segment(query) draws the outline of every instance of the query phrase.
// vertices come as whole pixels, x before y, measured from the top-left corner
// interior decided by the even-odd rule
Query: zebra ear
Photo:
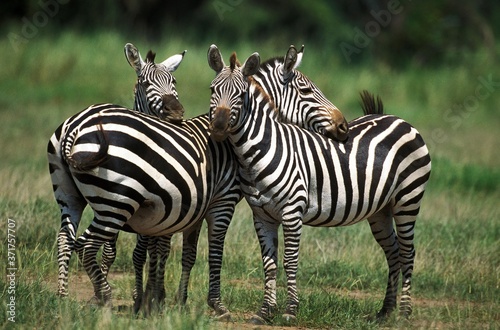
[[[300,51],[299,51],[294,47],[296,46],[291,45],[284,59],[283,72],[285,80],[286,81],[291,78],[292,75],[294,70],[301,64],[303,53],[304,47],[303,45]]]
[[[260,64],[260,55],[256,52],[255,52],[247,59],[243,65],[242,64],[241,70],[244,76],[250,76],[255,74],[259,70]]]
[[[182,53],[171,56],[161,63],[161,65],[165,66],[169,72],[172,72],[176,70],[182,61],[184,56],[187,51],[188,50],[184,50]]]
[[[209,49],[207,54],[208,62],[209,66],[216,72],[218,73],[223,69],[225,65],[220,52],[216,45],[212,44]]]
[[[139,76],[142,68],[145,64],[137,48],[132,44],[131,43],[127,43],[124,48],[125,56],[127,60],[131,67],[135,70],[137,75]]]

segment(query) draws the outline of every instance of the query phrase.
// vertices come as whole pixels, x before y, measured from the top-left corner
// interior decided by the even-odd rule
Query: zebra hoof
[[[142,305],[142,300],[135,300],[134,302],[133,311],[134,309],[134,314],[136,314],[137,315],[141,309]]]
[[[248,321],[249,324],[258,325],[267,325],[268,323],[265,319],[258,315],[253,315]]]
[[[103,302],[98,297],[94,295],[94,296],[87,301],[87,305],[91,306],[92,307],[98,307],[103,305]]]
[[[217,321],[226,322],[231,322],[232,320],[231,313],[229,312],[227,312],[221,315],[218,315],[216,318]]]
[[[297,321],[297,317],[295,315],[289,314],[283,314],[282,316],[284,321],[289,324],[295,324]]]
[[[88,300],[87,305],[91,306],[92,307],[103,307],[112,308],[112,300],[108,298],[109,299],[104,299],[97,297],[99,296],[94,295],[91,299]]]
[[[386,322],[389,318],[391,314],[392,310],[385,309],[381,309],[376,315],[375,319],[371,321],[374,321],[378,323],[382,323]]]
[[[412,313],[412,309],[410,307],[409,309],[401,310],[400,311],[400,316],[404,319],[408,320],[410,317]]]

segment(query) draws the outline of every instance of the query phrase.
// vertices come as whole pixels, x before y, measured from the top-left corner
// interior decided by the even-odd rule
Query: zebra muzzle
[[[209,126],[209,130],[212,136],[215,140],[220,142],[227,138],[229,134],[230,129],[229,125],[230,121],[230,116],[231,112],[229,108],[225,107],[218,107],[213,111],[211,113],[211,120]]]
[[[332,115],[331,125],[326,128],[324,134],[328,138],[343,142],[347,140],[348,136],[349,129],[348,124],[344,116],[338,111],[338,113],[333,113],[336,115]]]
[[[184,113],[185,111],[182,105],[176,97],[172,95],[164,95],[162,98],[163,106],[160,112],[160,118],[176,124],[180,123],[183,119]]]

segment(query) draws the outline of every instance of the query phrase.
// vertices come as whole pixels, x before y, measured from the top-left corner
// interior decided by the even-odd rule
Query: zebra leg
[[[49,169],[55,199],[59,206],[61,217],[61,224],[57,239],[57,245],[58,251],[57,255],[58,261],[58,295],[64,297],[68,295],[68,280],[69,264],[76,239],[76,234],[83,211],[87,203],[77,188],[66,163],[62,158],[61,151],[60,136],[54,134],[51,138],[47,146]]]
[[[167,236],[155,237],[156,247],[156,261],[155,265],[156,269],[155,274],[156,274],[156,278],[154,282],[153,293],[153,301],[155,307],[160,307],[164,303],[166,295],[164,283],[165,270],[166,262],[169,256],[171,247],[171,239],[172,235],[165,235]],[[151,264],[150,267],[154,267]],[[154,272],[150,272],[151,275]]]
[[[147,255],[149,255],[149,268],[147,281],[146,285],[146,289],[142,298],[145,303],[144,308],[144,313],[148,316],[157,302],[154,296],[157,284],[158,258],[157,248],[158,246],[158,237],[141,236],[141,238],[147,240]]]
[[[415,254],[414,241],[414,235],[415,217],[401,216],[395,215],[394,218],[395,219],[399,245],[400,249],[399,258],[403,280],[402,287],[402,295],[399,309],[401,315],[408,319],[412,312],[411,291],[411,281],[414,264]]]
[[[190,277],[190,273],[195,263],[197,255],[197,248],[198,240],[201,228],[203,221],[199,221],[181,234],[183,234],[183,242],[182,265],[182,271],[181,278],[178,290],[176,297],[176,301],[182,305],[185,305],[187,300],[188,294],[188,286]]]
[[[101,270],[103,273],[106,278],[108,274],[111,266],[114,262],[116,258],[116,243],[118,238],[118,234],[110,241],[105,242],[103,249],[101,265]]]
[[[59,232],[57,241],[58,245],[58,294],[64,297],[68,295],[68,282],[69,264],[72,252],[74,248],[74,244],[76,239],[76,231],[77,225],[74,224],[69,217],[61,220],[61,228]]]
[[[64,196],[64,200],[59,199],[56,197],[60,205],[62,217],[61,220],[61,227],[57,238],[58,252],[58,295],[64,297],[68,295],[68,286],[69,264],[72,253],[75,247],[76,234],[83,210],[85,207],[86,203],[84,199],[76,198],[66,198],[69,196]]]
[[[209,259],[210,276],[209,277],[209,290],[207,300],[207,304],[219,315],[219,319],[229,320],[231,316],[229,310],[225,307],[221,301],[220,288],[220,275],[222,266],[223,256],[224,242],[228,227],[231,221],[231,217],[234,212],[235,204],[231,209],[227,209],[225,213],[230,214],[227,218],[221,216],[222,210],[215,211],[220,214],[209,214],[206,218],[208,226]]]
[[[299,302],[296,284],[296,277],[298,266],[299,248],[302,226],[302,214],[295,214],[290,217],[290,219],[283,220],[284,246],[284,267],[287,278],[287,289],[288,297],[286,310],[283,316],[287,322],[295,322],[298,310]]]
[[[133,252],[133,261],[135,272],[135,287],[133,292],[134,308],[134,313],[138,313],[142,305],[143,295],[144,294],[143,287],[143,269],[146,262],[147,257],[148,237],[146,236],[137,235],[137,242]]]
[[[378,244],[384,251],[388,266],[388,281],[385,296],[381,310],[377,314],[377,320],[383,320],[389,316],[396,307],[397,301],[398,282],[400,273],[400,264],[399,257],[400,249],[393,226],[393,221],[391,212],[386,208],[371,216],[368,220],[373,235]]]
[[[110,232],[110,234],[101,232],[97,234],[100,230],[94,226],[96,219],[95,217],[93,222],[85,232],[76,240],[75,249],[93,285],[95,297],[100,305],[111,305],[111,289],[96,259],[97,253],[102,245],[107,241],[112,239],[116,235],[117,231]]]
[[[265,279],[265,285],[264,300],[260,309],[256,314],[252,316],[249,322],[255,324],[262,324],[269,323],[274,316],[274,313],[276,309],[276,287],[277,265],[278,243],[278,234],[279,222],[268,222],[262,221],[254,217],[254,226],[260,243]]]

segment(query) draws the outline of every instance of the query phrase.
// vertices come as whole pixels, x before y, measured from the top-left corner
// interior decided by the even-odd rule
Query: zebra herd
[[[182,274],[177,297],[182,305],[187,301],[190,272],[196,260],[197,244],[203,218],[207,221],[209,249],[209,276],[208,304],[221,318],[230,315],[220,297],[220,276],[225,236],[237,204],[244,197],[252,209],[256,232],[260,243],[265,277],[265,292],[263,305],[250,321],[254,323],[271,322],[276,308],[277,234],[279,226],[283,226],[285,250],[284,261],[288,292],[285,319],[295,320],[299,303],[296,286],[301,225],[322,226],[345,226],[367,219],[374,237],[385,253],[389,270],[387,289],[383,305],[377,316],[382,320],[396,308],[399,276],[402,272],[403,284],[400,312],[408,317],[412,311],[410,292],[414,258],[413,229],[430,171],[430,157],[424,142],[415,128],[397,117],[382,114],[382,104],[367,93],[363,94],[365,115],[348,123],[342,114],[323,94],[312,81],[297,69],[302,60],[304,50],[291,46],[284,57],[276,57],[261,63],[259,55],[255,52],[241,66],[233,52],[227,67],[216,45],[209,47],[208,62],[217,75],[211,84],[210,110],[207,114],[183,120],[184,109],[178,98],[173,73],[182,62],[185,52],[170,57],[161,63],[154,63],[155,55],[149,51],[145,62],[134,45],[126,44],[125,56],[137,75],[134,110],[111,104],[93,105],[65,120],[55,131],[48,143],[49,168],[55,197],[61,212],[61,226],[58,236],[58,294],[68,296],[68,268],[72,251],[76,252],[92,282],[96,301],[101,304],[111,303],[111,290],[106,276],[116,254],[116,240],[121,230],[137,233],[138,238],[133,257],[136,279],[134,294],[134,310],[147,309],[165,299],[164,275],[172,234],[183,232]],[[83,210],[88,204],[94,212],[93,221],[79,238],[76,234]],[[148,279],[145,293],[143,286],[143,269],[148,253],[150,257]],[[103,246],[101,266],[97,261],[97,252]]]

